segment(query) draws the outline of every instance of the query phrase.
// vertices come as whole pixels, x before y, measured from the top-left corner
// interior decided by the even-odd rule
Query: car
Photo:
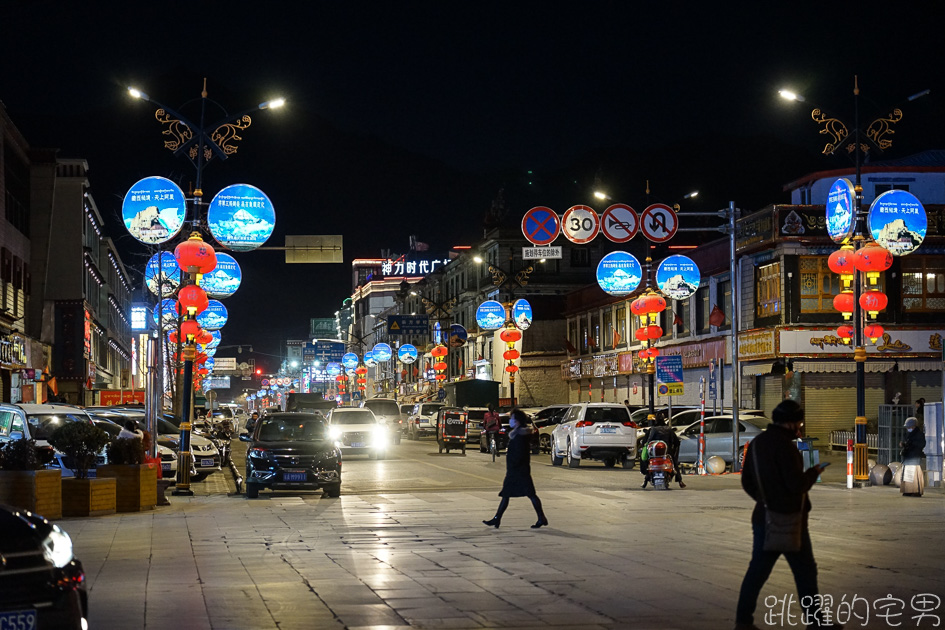
[[[417,440],[424,435],[435,435],[435,417],[438,410],[446,405],[440,402],[421,402],[415,404],[408,419],[408,439],[413,440]]]
[[[464,407],[468,417],[467,436],[467,441],[478,443],[482,432],[485,413],[489,410],[487,407]]]
[[[699,407],[692,409],[687,409],[674,414],[669,424],[678,434],[692,424],[701,420],[701,411]],[[739,416],[764,416],[764,411],[756,409],[739,409]],[[731,409],[725,408],[718,413],[714,413],[709,409],[706,410],[705,416],[707,419],[714,416],[727,415],[731,415]]]
[[[245,493],[248,498],[257,498],[260,490],[322,490],[326,497],[339,497],[341,490],[342,452],[329,432],[329,426],[322,415],[302,412],[271,413],[257,423],[252,434],[241,435],[239,439],[248,443],[245,476]]]
[[[633,466],[637,451],[637,424],[631,421],[630,411],[623,404],[601,403],[576,403],[569,408],[561,422],[552,430],[551,447],[551,461],[553,466],[559,466],[566,460],[570,468],[578,468],[583,460],[601,460],[606,467],[614,467],[618,461],[622,467],[629,468]]]
[[[550,452],[551,442],[551,435],[554,429],[562,420],[571,404],[559,404],[533,410],[528,409],[524,410],[532,417],[535,428],[539,436],[539,446],[541,452]]]
[[[156,451],[156,456],[161,460],[162,472],[161,470],[162,478],[168,479],[176,477],[178,465],[178,457],[174,450],[167,445],[158,443],[155,447]],[[90,412],[90,416],[95,426],[105,431],[109,436],[112,441],[116,439],[121,431],[122,427],[114,422],[96,414]],[[196,471],[193,467],[192,462],[191,476],[196,475]]]
[[[370,409],[378,420],[387,426],[392,440],[394,444],[400,444],[402,438],[404,425],[404,417],[396,400],[388,398],[372,398],[362,402],[360,407]]]
[[[730,414],[705,418],[705,453],[706,459],[712,456],[719,456],[728,464],[732,464],[733,428],[733,418]],[[739,461],[741,462],[745,445],[763,432],[771,420],[763,416],[739,414]],[[701,422],[697,421],[682,430],[679,434],[680,439],[679,460],[680,464],[696,464],[698,457],[698,444]]]
[[[328,417],[329,434],[338,444],[344,454],[367,454],[370,458],[385,459],[390,439],[388,427],[384,424],[379,422],[372,411],[366,408],[338,407],[330,411]]]
[[[16,508],[0,505],[0,556],[3,560],[0,570],[0,628],[11,629],[57,628],[77,630],[88,628],[88,599],[85,587],[85,575],[81,562],[74,557],[72,540],[67,533],[41,516]]]
[[[25,415],[26,422],[24,435],[30,439],[35,440],[38,448],[49,447],[48,438],[58,427],[68,422],[81,422],[92,423],[92,419],[83,409],[71,405],[20,403],[20,404],[0,406],[0,409],[19,408]],[[63,477],[70,477],[74,475],[72,461],[59,451],[55,451],[52,461],[48,464],[46,468],[59,469]],[[107,464],[107,457],[106,448],[96,455],[96,466]],[[89,469],[86,473],[88,477],[95,477],[95,469]]]

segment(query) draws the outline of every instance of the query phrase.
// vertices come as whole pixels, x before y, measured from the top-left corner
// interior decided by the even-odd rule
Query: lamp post
[[[510,395],[511,406],[515,407],[515,385],[517,366],[512,364],[513,359],[509,359],[506,355],[516,352],[513,347],[515,342],[520,340],[522,335],[516,328],[512,312],[516,287],[521,288],[527,286],[530,276],[534,271],[534,266],[530,264],[524,266],[517,273],[513,271],[514,255],[510,252],[508,260],[509,265],[506,271],[495,265],[489,265],[488,270],[492,277],[493,283],[499,291],[506,290],[508,296],[505,305],[507,313],[507,320],[505,328],[499,337],[510,346],[504,356],[509,363],[506,368],[509,377]]]
[[[881,153],[892,145],[892,126],[903,118],[902,110],[894,106],[885,116],[881,116],[870,122],[865,133],[861,133],[859,107],[860,93],[858,77],[854,76],[854,121],[852,137],[846,124],[817,107],[812,110],[811,118],[824,128],[819,133],[829,136],[829,140],[822,151],[823,155],[832,155],[842,149],[854,156],[855,170],[853,216],[853,236],[849,239],[854,259],[858,258],[857,252],[865,247],[874,245],[866,223],[867,213],[862,206],[863,194],[861,181],[862,155],[871,152]],[[852,270],[853,298],[851,311],[853,321],[851,338],[854,345],[854,358],[856,370],[856,403],[854,461],[854,486],[859,487],[869,486],[868,454],[866,437],[865,396],[865,363],[867,359],[864,336],[866,310],[861,303],[865,272],[858,263]],[[779,95],[786,100],[802,102],[806,100],[803,96],[789,90],[780,90]],[[906,98],[909,103],[928,94],[928,89]]]
[[[211,124],[207,124],[207,111],[208,95],[205,78],[200,98],[200,113],[199,122],[195,123],[184,116],[178,111],[162,104],[135,87],[128,87],[128,93],[134,98],[155,104],[158,108],[155,112],[155,119],[168,128],[162,133],[169,138],[163,144],[177,156],[185,155],[195,167],[196,174],[194,196],[191,202],[193,209],[193,224],[195,228],[204,224],[199,212],[203,197],[202,184],[203,169],[207,162],[214,157],[224,160],[238,151],[237,142],[241,139],[237,132],[248,128],[252,121],[250,113],[260,110],[282,107],[286,102],[281,98],[264,102],[253,108],[231,115],[221,108],[225,115]],[[196,358],[195,334],[185,334],[183,325],[196,320],[186,319],[181,325],[180,332],[181,342],[186,341],[182,350],[183,366],[183,378],[178,405],[181,431],[178,480],[174,493],[181,495],[192,495],[189,485],[189,476],[190,436],[192,412],[194,362]],[[182,264],[182,271],[188,272],[195,283],[201,270],[194,268],[184,269]],[[182,280],[181,290],[187,289]],[[214,250],[206,246],[212,256]],[[161,338],[160,343],[167,341]],[[153,431],[153,423],[149,428]]]

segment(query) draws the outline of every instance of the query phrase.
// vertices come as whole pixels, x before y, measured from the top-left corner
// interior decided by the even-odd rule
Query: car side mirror
[[[12,431],[9,436],[11,440],[18,440],[23,439],[23,433],[20,431]]]
[[[240,441],[249,442],[253,442],[252,438],[250,434],[240,434],[239,439]]]

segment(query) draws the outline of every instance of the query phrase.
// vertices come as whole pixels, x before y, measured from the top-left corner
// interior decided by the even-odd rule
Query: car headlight
[[[373,439],[375,443],[381,443],[385,442],[388,436],[388,430],[386,425],[375,425],[373,429]]]
[[[341,427],[336,425],[337,426],[329,426],[329,435],[333,440],[337,440],[341,438],[343,433]]]
[[[53,524],[52,529],[46,538],[42,541],[42,546],[45,559],[50,562],[57,568],[61,568],[65,566],[73,560],[73,545],[71,539],[68,534],[63,531],[57,526]]]
[[[269,459],[269,451],[265,449],[257,448],[251,448],[248,453],[249,457],[253,458],[262,459]]]

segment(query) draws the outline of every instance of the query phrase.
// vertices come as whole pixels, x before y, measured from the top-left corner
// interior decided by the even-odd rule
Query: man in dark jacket
[[[784,400],[774,410],[772,416],[773,421],[766,431],[750,442],[741,477],[743,488],[756,501],[752,516],[753,544],[751,561],[741,586],[736,615],[736,630],[757,629],[753,621],[758,595],[782,552],[764,550],[766,509],[783,513],[803,512],[801,546],[800,551],[784,554],[792,571],[808,628],[838,628],[842,626],[821,624],[818,604],[817,572],[809,534],[807,516],[811,508],[807,494],[823,470],[819,464],[804,472],[802,459],[794,440],[801,435],[804,423],[804,411],[794,400]]]

